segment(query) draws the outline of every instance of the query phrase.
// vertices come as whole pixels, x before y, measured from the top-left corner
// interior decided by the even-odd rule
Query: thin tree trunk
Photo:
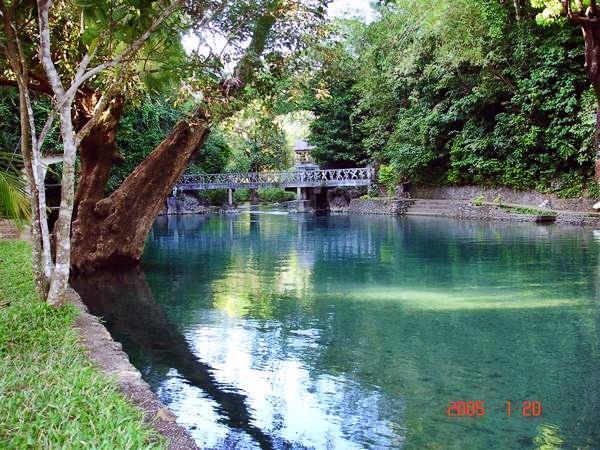
[[[515,17],[517,22],[521,21],[523,14],[523,9],[522,0],[513,0],[514,9],[515,13]]]
[[[42,131],[39,142],[36,133],[35,120],[28,86],[28,78],[24,77],[23,87],[25,105],[30,131],[30,143],[31,141],[30,155],[32,171],[32,182],[35,186],[35,190],[32,191],[32,201],[36,207],[41,245],[41,262],[45,280],[44,285],[44,296],[47,292],[48,288],[48,283],[52,273],[52,260],[50,240],[50,236],[47,213],[47,205],[45,191],[45,182],[44,177],[45,171],[42,166],[40,150],[45,138]]]
[[[59,108],[60,125],[63,144],[63,170],[61,182],[61,198],[59,216],[54,228],[54,233],[56,237],[56,244],[54,268],[50,282],[50,287],[47,300],[49,304],[57,306],[62,305],[64,298],[64,293],[68,287],[70,270],[71,248],[71,223],[74,199],[76,148],[71,112],[71,105],[69,101]]]
[[[74,96],[64,89],[62,82],[51,55],[51,43],[49,19],[49,10],[53,0],[37,0],[39,35],[39,57],[53,92],[55,103],[60,121],[60,128],[63,147],[63,170],[61,182],[61,199],[58,219],[54,227],[55,243],[55,256],[54,263],[47,300],[49,304],[57,306],[62,304],[69,280],[70,266],[71,241],[70,237],[75,185],[75,166],[77,145],[75,133],[73,128],[72,107]],[[82,79],[81,73],[85,73],[90,58],[86,55],[80,64],[74,81],[68,89],[75,91],[74,87],[78,81]]]
[[[44,267],[44,263],[40,216],[38,189],[35,179],[31,155],[31,142],[28,116],[25,105],[25,95],[19,84],[20,110],[21,134],[21,147],[24,163],[24,167],[30,195],[31,207],[31,223],[32,247],[33,257],[32,266],[35,284],[37,293],[41,298],[45,298],[48,288],[48,278],[45,273]]]
[[[21,135],[21,151],[23,156],[25,173],[28,184],[31,204],[31,230],[33,242],[33,257],[32,266],[37,293],[42,297],[46,296],[51,267],[49,236],[46,217],[46,204],[43,180],[40,180],[40,168],[39,148],[36,136],[35,124],[31,105],[29,87],[29,68],[17,34],[18,24],[13,23],[15,10],[14,5],[9,9],[2,0],[0,0],[0,10],[2,17],[2,25],[6,41],[6,44],[2,47],[14,74],[19,92],[20,127]]]
[[[145,240],[155,218],[163,207],[165,200],[198,149],[207,137],[209,130],[209,120],[203,110],[199,109],[192,120],[182,120],[174,128],[169,135],[127,178],[118,189],[109,196],[85,207],[80,207],[77,218],[73,224],[73,235],[72,267],[81,272],[89,272],[101,267],[120,265],[134,265],[140,261]]]

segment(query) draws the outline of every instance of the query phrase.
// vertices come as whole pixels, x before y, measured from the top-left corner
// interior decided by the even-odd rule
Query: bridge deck
[[[350,186],[369,186],[374,176],[374,168],[351,168],[349,169],[337,169],[273,172],[227,173],[199,175],[184,175],[176,187],[181,190],[205,190],[249,188],[253,189],[271,187],[289,188],[294,187],[327,187]]]

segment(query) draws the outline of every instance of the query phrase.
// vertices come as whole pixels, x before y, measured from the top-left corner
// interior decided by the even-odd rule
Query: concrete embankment
[[[409,199],[379,198],[355,198],[350,201],[347,211],[352,214],[372,214],[395,215],[402,215],[406,214],[413,201]]]
[[[420,199],[433,200],[458,201],[470,201],[474,199],[479,198],[487,202],[493,202],[499,199],[502,203],[513,204],[527,205],[535,207],[545,203],[547,208],[558,211],[593,212],[592,205],[599,200],[585,197],[569,198],[561,198],[554,194],[550,194],[533,191],[520,191],[504,187],[458,186],[444,186],[440,187],[420,186],[414,186],[411,191],[412,197]]]
[[[591,209],[594,199],[582,198],[561,199],[553,195],[533,192],[517,192],[505,188],[491,189],[467,187],[465,188],[416,188],[414,192],[429,196],[410,199],[376,198],[371,199],[361,198],[352,200],[345,211],[351,214],[379,214],[442,217],[470,220],[552,223],[585,226],[600,226],[600,214]],[[446,194],[451,198],[435,198]]]

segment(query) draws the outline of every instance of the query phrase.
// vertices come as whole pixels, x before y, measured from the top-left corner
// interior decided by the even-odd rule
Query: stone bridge
[[[368,167],[364,168],[298,170],[292,171],[232,173],[207,174],[199,175],[183,175],[175,189],[182,191],[227,189],[229,194],[228,198],[229,204],[233,204],[232,194],[234,190],[242,188],[255,189],[271,187],[288,188],[296,188],[298,196],[297,204],[298,210],[315,209],[317,201],[315,196],[325,193],[327,188],[338,187],[349,187],[370,186],[376,172],[373,168]]]

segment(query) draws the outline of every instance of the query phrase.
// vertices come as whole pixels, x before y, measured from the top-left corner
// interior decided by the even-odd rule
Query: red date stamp
[[[486,405],[484,400],[454,400],[449,402],[448,406],[446,410],[446,415],[450,417],[478,417],[486,415]],[[519,404],[513,404],[509,399],[505,403],[505,412],[508,417],[514,414],[519,414],[524,417],[538,417],[542,415],[543,409],[541,401],[535,400],[527,400],[523,401]]]

